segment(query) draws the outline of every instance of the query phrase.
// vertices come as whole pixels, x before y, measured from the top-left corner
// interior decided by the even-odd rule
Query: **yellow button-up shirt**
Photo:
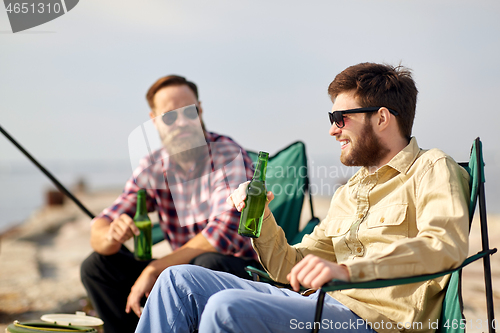
[[[412,138],[410,143],[388,163],[371,174],[363,167],[343,186],[339,188],[333,196],[327,216],[310,235],[304,236],[302,242],[293,246],[288,245],[283,232],[277,225],[272,214],[263,223],[260,238],[252,240],[261,262],[274,280],[287,283],[286,276],[295,264],[308,254],[313,254],[325,259],[346,265],[350,273],[351,281],[364,281],[381,278],[404,277],[437,272],[458,266],[468,255],[468,222],[469,174],[452,159],[437,148],[427,151],[419,149],[416,139]],[[439,319],[445,287],[450,276],[446,276],[425,282],[377,289],[352,289],[328,293],[362,318],[378,332],[398,332],[404,326],[406,331],[426,332],[433,331],[431,323]]]

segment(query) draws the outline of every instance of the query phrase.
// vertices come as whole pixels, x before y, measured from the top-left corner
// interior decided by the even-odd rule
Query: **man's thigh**
[[[317,324],[322,331],[361,332],[374,332],[367,328],[363,320],[356,315],[348,308],[329,296],[325,296],[325,303],[321,322],[314,324],[314,317],[318,293],[305,297],[292,291],[285,291],[265,293],[246,290],[229,289],[218,292],[210,298],[205,308],[200,324],[200,332],[218,331],[223,332],[299,332],[310,332]]]

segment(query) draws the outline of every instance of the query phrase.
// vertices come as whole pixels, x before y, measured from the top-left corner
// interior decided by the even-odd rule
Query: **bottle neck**
[[[137,193],[137,205],[136,216],[148,215],[147,214],[146,195],[145,191],[143,190],[139,190]]]
[[[257,164],[252,180],[265,181],[266,177],[267,164],[268,160],[267,158],[263,157],[262,158],[259,156]]]

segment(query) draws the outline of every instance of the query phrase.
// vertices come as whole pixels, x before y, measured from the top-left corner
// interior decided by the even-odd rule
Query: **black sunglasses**
[[[199,113],[198,109],[196,105],[189,105],[189,106],[166,112],[161,115],[162,119],[165,124],[169,126],[173,124],[177,120],[178,116],[178,112],[183,112],[184,116],[188,118],[189,119],[195,119],[198,117]]]
[[[335,123],[338,128],[343,128],[345,125],[344,118],[344,114],[361,113],[365,113],[378,111],[381,107],[366,107],[364,108],[357,108],[353,109],[330,112],[329,113],[329,118],[332,126]],[[387,108],[392,115],[398,116],[399,114],[395,111],[391,109]]]

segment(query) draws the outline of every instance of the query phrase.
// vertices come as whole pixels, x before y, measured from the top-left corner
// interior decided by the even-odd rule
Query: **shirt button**
[[[360,213],[358,216],[358,218],[361,218],[359,219],[363,218],[364,214]]]
[[[338,234],[341,230],[341,228],[338,228],[337,231]]]
[[[362,249],[362,248],[359,247],[355,250],[359,253],[361,253]]]
[[[383,223],[384,223],[385,219],[384,217],[381,217],[380,222]]]

